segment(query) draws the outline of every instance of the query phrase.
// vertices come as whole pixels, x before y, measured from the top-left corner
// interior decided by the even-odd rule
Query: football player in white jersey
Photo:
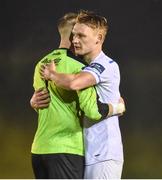
[[[73,41],[75,52],[78,55],[82,56],[83,58],[89,65],[84,68],[80,73],[76,74],[65,74],[56,72],[54,63],[43,67],[41,71],[42,78],[54,81],[56,85],[66,89],[73,90],[78,90],[83,89],[87,87],[95,85],[97,93],[99,96],[99,100],[104,103],[117,103],[120,97],[119,87],[120,83],[120,74],[118,64],[113,60],[106,55],[102,50],[102,46],[106,36],[108,28],[107,21],[104,17],[98,15],[92,12],[85,11],[81,11],[78,15],[76,23],[72,31],[73,35]],[[113,116],[106,119],[98,123],[94,124],[90,122],[86,121],[84,130],[85,134],[85,155],[86,159],[85,174],[85,179],[110,179],[114,178],[116,179],[121,178],[123,163],[123,148],[119,124],[118,116]]]

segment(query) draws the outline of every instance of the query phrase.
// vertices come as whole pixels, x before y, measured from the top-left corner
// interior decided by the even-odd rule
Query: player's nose
[[[73,42],[73,44],[77,44],[79,41],[78,37],[77,36],[73,36],[72,44]]]

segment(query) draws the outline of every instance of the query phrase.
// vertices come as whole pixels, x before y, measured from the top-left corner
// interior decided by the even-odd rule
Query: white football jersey
[[[85,120],[84,133],[85,149],[86,165],[94,164],[98,162],[107,160],[111,159],[116,160],[123,161],[123,147],[121,137],[120,129],[119,125],[118,116],[113,116],[95,124],[89,121]],[[90,72],[95,78],[97,83],[96,86],[97,93],[99,97],[99,100],[104,103],[116,103],[119,101],[120,95],[119,89],[120,79],[120,74],[118,64],[102,52],[90,63],[90,64],[83,69],[83,71],[88,72]]]

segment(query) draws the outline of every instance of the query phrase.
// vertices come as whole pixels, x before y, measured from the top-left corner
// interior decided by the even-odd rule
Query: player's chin
[[[83,54],[81,50],[82,49],[77,48],[79,49],[75,49],[75,54],[80,55],[82,55]]]

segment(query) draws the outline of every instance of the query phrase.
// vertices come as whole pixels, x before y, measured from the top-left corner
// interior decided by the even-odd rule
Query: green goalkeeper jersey
[[[82,113],[83,111],[85,116],[95,121],[100,119],[101,115],[98,110],[96,92],[94,87],[87,88],[83,90],[77,91],[71,91],[60,88],[56,86],[53,82],[49,81],[47,82],[41,79],[39,71],[41,65],[45,63],[49,63],[51,60],[55,60],[56,68],[57,72],[64,73],[79,73],[84,66],[84,64],[73,58],[72,53],[67,49],[62,48],[55,50],[43,58],[36,66],[34,76],[34,89],[36,90],[40,88],[47,88],[50,94],[51,101],[48,108],[40,109],[38,111],[38,125],[37,129],[31,149],[32,153],[37,154],[63,153],[67,153],[80,155],[84,155],[84,148],[82,122]]]

